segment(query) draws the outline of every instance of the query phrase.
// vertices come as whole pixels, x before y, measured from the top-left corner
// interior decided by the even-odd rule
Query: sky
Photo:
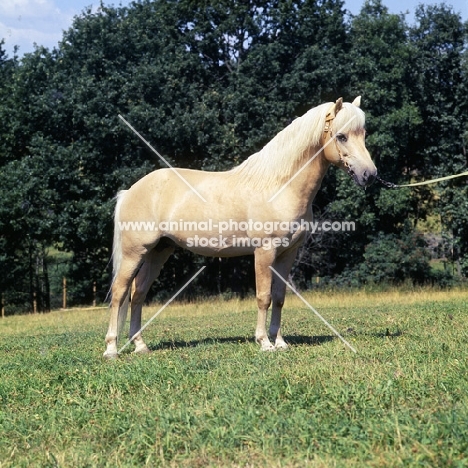
[[[34,43],[53,49],[62,38],[63,31],[70,27],[74,16],[79,14],[86,8],[92,6],[95,10],[100,4],[100,0],[0,0],[0,38],[5,40],[4,48],[7,52],[8,56],[12,57],[15,44],[19,46],[18,56],[34,51]],[[413,14],[417,5],[423,3],[427,4],[442,3],[437,0],[432,1],[410,0],[384,0],[383,2],[389,9],[391,13],[402,13],[409,12],[407,19],[410,24],[413,20]],[[461,14],[464,21],[468,20],[468,0],[446,0],[446,4],[452,6],[456,12]],[[359,13],[364,0],[345,0],[345,8],[355,15]],[[125,6],[129,4],[131,0],[116,0],[112,1],[104,0],[104,5]]]

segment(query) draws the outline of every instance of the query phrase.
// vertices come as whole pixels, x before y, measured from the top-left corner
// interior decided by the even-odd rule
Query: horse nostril
[[[368,186],[372,185],[376,179],[376,173],[368,173],[366,170],[363,175],[365,184]]]

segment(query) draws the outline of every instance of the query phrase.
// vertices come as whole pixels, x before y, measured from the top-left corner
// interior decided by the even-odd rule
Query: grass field
[[[262,353],[252,339],[256,318],[254,299],[173,304],[147,328],[146,337],[153,354],[137,356],[125,352],[120,359],[109,363],[101,358],[108,317],[107,309],[59,311],[37,316],[12,316],[0,321],[0,467],[120,467],[143,466],[194,467],[219,466],[268,467],[468,467],[468,291],[437,292],[429,291],[390,293],[306,294],[306,298],[358,351],[354,354],[294,296],[288,294],[282,328],[290,347],[286,352]],[[159,306],[146,308],[145,317],[150,319]]]

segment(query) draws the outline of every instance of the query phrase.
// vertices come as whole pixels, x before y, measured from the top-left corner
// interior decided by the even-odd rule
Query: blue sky
[[[75,15],[79,14],[88,6],[99,6],[99,0],[0,0],[0,37],[6,41],[4,47],[7,51],[8,55],[12,55],[14,45],[20,46],[19,55],[34,50],[33,43],[43,45],[50,49],[57,45],[62,36],[62,31],[69,28]],[[383,0],[392,13],[402,13],[409,11],[408,20],[411,24],[415,7],[421,3],[432,4],[441,2],[436,1],[405,0]],[[468,21],[468,0],[448,0],[444,3],[452,6],[457,12],[461,13],[463,19]],[[364,0],[345,0],[345,7],[353,14],[358,14]],[[110,1],[104,0],[105,5],[125,6],[132,2],[128,0],[120,0]]]

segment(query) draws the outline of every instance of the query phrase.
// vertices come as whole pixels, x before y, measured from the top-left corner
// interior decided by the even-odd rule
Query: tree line
[[[90,304],[95,286],[99,300],[104,300],[110,286],[114,196],[163,163],[117,119],[120,113],[175,166],[219,171],[233,167],[258,150],[294,119],[316,105],[342,97],[349,102],[361,94],[367,119],[367,145],[382,178],[398,183],[428,179],[467,170],[467,24],[446,4],[422,5],[415,12],[415,24],[408,24],[403,15],[391,14],[380,0],[367,0],[358,16],[349,16],[341,0],[141,0],[126,7],[102,7],[95,13],[89,8],[76,17],[55,49],[37,46],[34,52],[9,58],[0,44],[0,294],[10,311],[48,310],[64,275],[68,278],[69,304]],[[301,288],[313,287],[312,278],[320,277],[322,284],[357,286],[370,283],[414,281],[447,284],[468,274],[468,187],[466,178],[414,189],[389,190],[378,184],[363,192],[344,173],[331,169],[314,203],[315,219],[355,221],[357,231],[309,236],[290,278]],[[199,262],[209,266],[189,294],[244,293],[253,287],[253,268],[249,259],[201,259],[179,250],[163,270],[152,297],[170,295]],[[435,270],[430,265],[431,256],[444,259],[451,268]]]

